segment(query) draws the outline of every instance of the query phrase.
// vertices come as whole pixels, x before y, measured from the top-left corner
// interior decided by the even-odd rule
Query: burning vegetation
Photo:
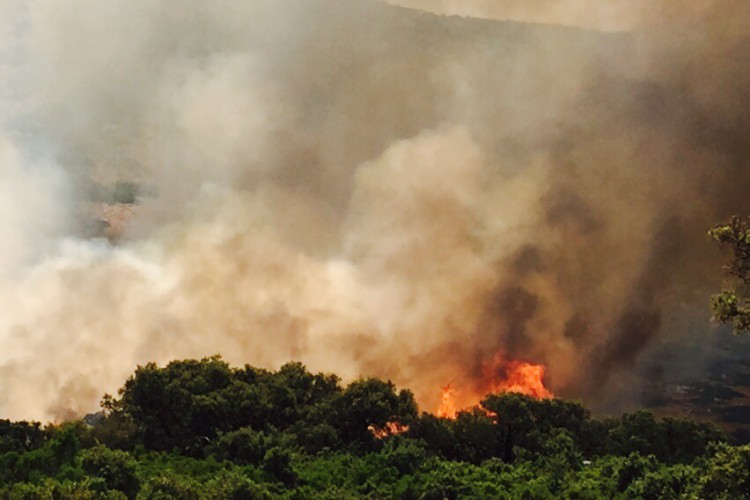
[[[708,425],[677,419],[658,419],[644,411],[599,421],[581,404],[554,399],[537,399],[518,393],[485,394],[478,408],[459,413],[454,420],[420,412],[411,392],[379,379],[363,379],[343,386],[336,375],[310,372],[300,363],[288,363],[275,372],[248,366],[234,369],[217,357],[173,362],[163,367],[151,364],[137,368],[115,397],[105,395],[102,412],[56,426],[0,420],[0,498],[261,498],[582,498],[744,498],[748,488],[750,446],[730,446],[725,435]]]
[[[368,425],[368,429],[372,434],[376,438],[381,440],[389,437],[394,436],[408,432],[410,426],[402,424],[398,422],[388,422],[382,427],[378,427],[372,424]]]
[[[485,364],[481,368],[481,378],[475,382],[471,396],[461,395],[453,384],[449,384],[441,389],[440,405],[436,413],[437,417],[455,419],[461,409],[457,403],[457,397],[466,402],[468,397],[472,397],[476,401],[463,408],[474,407],[485,394],[496,394],[513,393],[525,395],[537,399],[546,399],[554,397],[553,393],[545,386],[545,369],[543,365],[517,360],[507,360],[503,354],[498,354]]]
[[[0,497],[87,497],[109,489],[153,499],[168,489],[181,498],[282,497],[282,490],[299,488],[294,497],[498,498],[515,496],[740,498],[750,487],[750,448],[730,447],[721,433],[706,425],[638,413],[598,422],[584,406],[552,397],[574,398],[610,415],[653,402],[670,414],[685,414],[687,403],[705,407],[702,417],[740,423],[750,415],[750,346],[713,334],[705,297],[718,287],[717,265],[704,231],[731,214],[750,214],[750,153],[750,4],[747,0],[623,1],[614,9],[594,0],[517,1],[517,19],[546,21],[534,23],[438,16],[373,0],[250,0],[238,2],[119,0],[81,2],[74,10],[63,0],[0,0],[0,358],[0,418],[59,421],[86,414],[140,365],[100,416],[60,428],[0,421]],[[741,253],[730,271],[746,286],[750,223],[734,219],[710,234]],[[719,319],[750,329],[750,304],[729,289],[713,299]],[[211,484],[174,477],[187,457],[228,468]],[[504,1],[485,0],[486,17],[507,19]],[[151,478],[154,452],[178,463]],[[595,21],[606,13],[628,20],[597,31]],[[336,471],[323,486],[316,478],[319,464]],[[592,488],[582,464],[592,465],[602,484]],[[547,484],[527,476],[536,466],[550,476]],[[455,486],[463,473],[485,486]],[[450,13],[470,2],[439,1]],[[403,5],[437,4],[431,0],[392,0]],[[564,494],[559,492],[561,477],[576,483]],[[677,381],[705,379],[712,379],[698,388]],[[535,465],[518,465],[516,449]],[[728,479],[727,464],[743,472]]]
[[[456,404],[454,390],[450,383],[441,389],[440,406],[436,413],[437,416],[443,418],[454,419],[458,413],[458,409]]]
[[[61,0],[8,1],[0,17],[0,32],[8,50],[0,50],[0,241],[0,296],[6,312],[0,316],[0,413],[13,418],[55,419],[92,410],[101,389],[113,391],[134,365],[222,353],[231,361],[272,368],[297,358],[318,371],[337,367],[344,380],[378,376],[412,388],[420,404],[450,417],[491,392],[581,398],[599,410],[614,411],[639,405],[650,373],[662,374],[653,386],[668,391],[678,376],[699,377],[714,360],[712,349],[694,350],[669,365],[655,353],[657,346],[705,338],[710,330],[705,297],[716,288],[715,257],[706,243],[705,230],[731,213],[750,213],[748,117],[748,2],[688,2],[701,8],[676,8],[627,32],[439,16],[367,0],[247,0],[228,9],[219,4],[189,2],[176,14],[173,1],[153,0],[148,7],[126,0],[87,4],[86,15],[72,16]],[[93,232],[83,207],[93,204],[97,221]],[[439,400],[439,387],[452,383]]]

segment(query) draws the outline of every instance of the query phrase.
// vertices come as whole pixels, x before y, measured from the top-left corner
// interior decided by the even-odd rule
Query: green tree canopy
[[[732,252],[732,260],[724,268],[727,274],[733,282],[731,287],[723,290],[718,294],[712,296],[711,301],[715,317],[723,323],[732,324],[736,333],[750,331],[750,300],[748,296],[748,287],[750,283],[750,221],[734,216],[727,223],[715,227],[709,231],[708,235],[723,247],[728,247]]]

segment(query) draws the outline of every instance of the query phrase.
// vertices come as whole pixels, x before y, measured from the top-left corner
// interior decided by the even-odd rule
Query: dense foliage
[[[711,299],[715,317],[722,322],[733,324],[736,333],[750,331],[750,299],[747,288],[750,283],[750,222],[735,216],[729,219],[727,223],[715,227],[708,232],[709,236],[720,243],[724,247],[730,248],[732,252],[732,260],[725,268],[726,274],[736,282],[732,286],[715,295]]]
[[[454,421],[419,412],[412,394],[380,379],[364,379],[342,386],[336,376],[309,373],[302,364],[289,363],[275,373],[250,367],[235,370],[217,357],[200,360],[178,361],[161,368],[152,363],[138,368],[116,397],[104,396],[103,412],[78,421],[42,428],[36,423],[0,421],[0,497],[9,499],[96,498],[210,498],[219,499],[270,498],[559,498],[582,499],[607,498],[746,498],[750,491],[750,446],[732,447],[721,432],[707,425],[679,419],[657,419],[648,412],[638,412],[613,419],[597,420],[580,404],[558,400],[536,400],[516,394],[488,394],[479,407],[460,413]]]

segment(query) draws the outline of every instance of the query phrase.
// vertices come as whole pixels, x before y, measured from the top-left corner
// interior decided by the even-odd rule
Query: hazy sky
[[[695,10],[703,9],[714,2],[710,0],[699,2],[674,2],[670,0],[613,0],[605,2],[594,0],[384,0],[389,3],[433,12],[438,14],[466,16],[495,19],[507,19],[554,24],[560,24],[612,31],[630,30],[646,23],[651,23],[662,17],[667,9],[674,8]]]

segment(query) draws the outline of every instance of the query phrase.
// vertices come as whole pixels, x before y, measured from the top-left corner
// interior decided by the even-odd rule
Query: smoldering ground
[[[749,82],[747,9],[742,2],[719,3],[618,34],[569,27],[441,17],[364,0],[309,0],[232,2],[3,0],[2,90],[0,293],[4,309],[0,323],[0,413],[9,418],[60,418],[93,410],[101,393],[115,390],[139,363],[220,353],[230,362],[272,367],[296,358],[315,370],[336,372],[344,377],[383,376],[414,389],[425,410],[436,406],[440,387],[451,381],[470,398],[484,363],[501,354],[548,365],[548,384],[557,394],[608,403],[623,397],[618,391],[644,349],[669,332],[670,317],[686,312],[708,328],[707,294],[717,286],[717,254],[704,237],[706,228],[732,213],[747,213],[747,91]],[[147,185],[151,194],[141,196],[136,214],[116,245],[87,235],[91,180],[98,175]]]

